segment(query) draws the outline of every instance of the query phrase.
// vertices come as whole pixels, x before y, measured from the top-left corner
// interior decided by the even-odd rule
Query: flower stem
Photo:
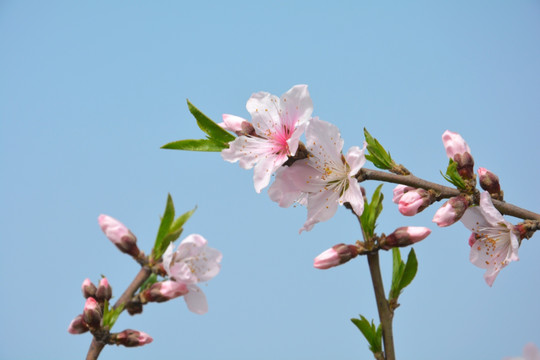
[[[132,282],[116,302],[113,307],[116,308],[119,306],[128,302],[139,288],[148,278],[152,274],[151,270],[147,267],[142,267],[141,269]],[[99,358],[100,353],[106,344],[103,342],[99,341],[94,337],[91,343],[89,350],[87,354],[86,360],[95,360]]]
[[[392,327],[393,313],[386,298],[380,269],[379,256],[378,250],[367,255],[368,262],[376,300],[380,321],[382,328],[382,334],[384,345],[385,360],[395,360],[395,353],[393,339],[393,331]]]

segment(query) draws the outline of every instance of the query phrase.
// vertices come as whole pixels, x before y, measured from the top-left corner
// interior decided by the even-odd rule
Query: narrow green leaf
[[[373,352],[382,352],[382,324],[379,324],[379,325],[377,328],[375,337],[374,342],[376,346],[373,347],[377,350]]]
[[[228,147],[228,145],[220,142],[215,141],[211,139],[188,139],[176,141],[166,144],[161,147],[163,149],[183,150],[190,151],[216,152],[219,152],[224,149]]]
[[[177,240],[181,235],[183,231],[183,227],[178,230],[173,232],[169,232],[164,238],[161,244],[159,251],[162,255],[164,253],[171,243]]]
[[[371,350],[375,335],[376,335],[372,328],[371,324],[369,322],[364,316],[360,315],[361,319],[352,318],[351,320],[357,327],[362,333],[370,346],[370,350]]]
[[[418,267],[418,263],[414,249],[411,249],[408,255],[407,261],[403,271],[403,274],[399,286],[399,290],[400,292],[407,286],[411,283],[415,276],[417,272]]]
[[[449,164],[446,171],[446,175],[441,172],[441,174],[447,181],[455,186],[460,189],[466,189],[466,185],[464,180],[463,179],[460,175],[457,169],[457,164],[454,160],[450,159],[449,160]]]
[[[391,287],[389,295],[389,299],[398,299],[400,292],[399,284],[400,285],[405,265],[401,259],[400,249],[396,248],[392,248],[393,263],[392,280]]]
[[[365,127],[364,129],[364,133],[367,145],[367,149],[369,154],[365,155],[366,159],[371,162],[377,167],[383,169],[390,169],[394,166],[394,162],[390,155],[378,141],[378,140],[372,137]]]
[[[113,310],[109,312],[110,316],[108,322],[108,326],[109,330],[113,327],[119,316],[123,310],[124,308],[124,304],[122,304],[118,307],[113,309]]]
[[[166,236],[169,232],[171,226],[174,220],[175,212],[172,197],[168,194],[167,202],[164,214],[162,218],[154,246],[152,254],[154,259],[159,259],[163,253],[163,241]]]
[[[366,235],[370,237],[373,236],[376,225],[376,221],[382,210],[382,202],[384,198],[383,194],[381,192],[381,188],[383,184],[380,184],[376,189],[372,196],[371,204],[365,201],[364,211],[360,217],[362,228]]]
[[[177,218],[171,226],[170,231],[173,232],[178,231],[189,219],[194,213],[197,209],[196,205],[192,210],[186,212]]]
[[[199,128],[207,134],[212,139],[219,142],[226,144],[231,141],[235,140],[235,136],[229,133],[218,125],[203,113],[197,108],[188,100],[187,101],[189,110],[193,115],[196,118]]]

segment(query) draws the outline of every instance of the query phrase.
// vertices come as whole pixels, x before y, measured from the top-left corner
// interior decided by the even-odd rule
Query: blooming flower
[[[506,357],[502,360],[540,360],[540,351],[536,346],[536,345],[532,343],[527,343],[529,344],[526,344],[523,350],[523,357]]]
[[[308,212],[308,218],[300,232],[304,230],[309,231],[316,223],[330,219],[336,213],[338,204],[349,202],[357,216],[363,213],[364,201],[360,187],[354,175],[356,175],[366,161],[364,154],[366,145],[361,149],[355,146],[350,148],[346,156],[342,155],[343,142],[337,127],[327,122],[313,118],[308,125],[306,132],[307,142],[306,146],[310,153],[307,159],[296,161],[291,167],[284,167],[277,172],[275,180],[269,190],[269,197],[283,207],[287,207],[296,202],[307,206]]]
[[[213,248],[207,247],[207,240],[199,234],[191,234],[182,241],[174,253],[172,242],[169,246],[163,256],[163,265],[166,271],[169,276],[170,280],[185,284],[188,292],[183,296],[189,309],[189,310],[198,314],[203,314],[208,311],[208,307],[205,295],[196,283],[208,281],[219,273],[222,256],[221,252]]]
[[[241,167],[247,169],[254,168],[254,183],[255,189],[258,193],[269,184],[271,175],[287,161],[288,155],[294,155],[297,150],[300,136],[304,131],[313,109],[312,102],[307,89],[307,85],[296,85],[279,98],[266,92],[253,93],[246,106],[248,111],[251,115],[255,135],[245,135],[240,136],[230,143],[228,149],[224,149],[221,153],[224,160],[231,162],[239,161]],[[231,115],[227,115],[222,126],[233,131],[238,131],[242,129],[242,119]]]
[[[514,232],[514,226],[505,220],[493,205],[489,193],[483,192],[480,198],[480,206],[468,208],[461,220],[466,227],[473,232],[476,239],[471,247],[470,260],[476,266],[486,269],[484,276],[486,283],[491,286],[501,269],[508,265],[510,262],[519,260],[518,253],[519,244],[517,235]],[[469,242],[472,242],[473,238],[471,235]]]

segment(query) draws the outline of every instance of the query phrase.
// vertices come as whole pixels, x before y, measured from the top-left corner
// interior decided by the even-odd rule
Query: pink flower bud
[[[154,340],[149,335],[143,332],[135,330],[127,329],[119,333],[113,335],[112,338],[117,345],[122,345],[128,347],[133,347],[142,346],[150,343]]]
[[[255,130],[252,124],[246,120],[240,117],[228,114],[222,114],[223,122],[219,123],[218,125],[227,131],[231,131],[235,133],[239,136],[244,135],[250,135],[250,136],[255,134]]]
[[[422,211],[426,208],[431,204],[433,200],[431,194],[427,190],[421,189],[416,189],[408,191],[402,195],[399,201],[398,205],[398,209],[400,213],[406,216],[412,216]]]
[[[462,154],[456,154],[453,159],[457,164],[457,170],[460,175],[463,179],[473,179],[474,175],[474,159],[470,153],[467,152]]]
[[[420,241],[426,238],[431,232],[430,228],[422,227],[399,227],[392,233],[384,238],[381,242],[381,248],[387,250],[394,247],[402,247],[411,245]]]
[[[136,243],[136,238],[127,227],[117,220],[109,216],[105,215],[100,215],[98,218],[98,222],[102,230],[110,241],[117,246],[118,249],[123,252],[129,254],[134,257],[138,256],[140,251],[139,250]]]
[[[88,327],[83,318],[82,314],[74,318],[70,324],[68,328],[68,332],[71,334],[81,334],[88,331]]]
[[[393,197],[392,201],[397,204],[398,204],[403,195],[408,192],[412,190],[416,190],[416,188],[400,184],[395,187],[393,191]]]
[[[96,293],[97,288],[96,287],[90,280],[91,279],[86,278],[83,282],[81,288],[84,298],[94,297]]]
[[[99,285],[96,292],[96,296],[97,300],[101,301],[106,300],[110,300],[112,296],[112,290],[106,278],[102,278],[99,283]]]
[[[488,192],[493,196],[491,197],[500,200],[503,198],[501,190],[498,176],[488,170],[484,168],[478,168],[479,182],[482,189]]]
[[[178,282],[170,280],[159,282],[154,284],[149,288],[144,291],[143,296],[147,301],[152,302],[162,302],[170,300],[183,295],[186,295],[189,291],[186,284],[182,282]]]
[[[358,248],[354,245],[338,244],[318,255],[314,260],[314,267],[320,269],[326,269],[340,265],[349,261],[354,258],[358,255]]]
[[[443,133],[442,138],[443,144],[445,148],[448,158],[453,159],[456,154],[470,153],[471,152],[469,147],[465,141],[460,134],[447,130]]]
[[[477,240],[478,240],[478,236],[477,234],[473,232],[470,236],[468,242],[470,247],[472,247]]]
[[[458,221],[462,217],[466,210],[469,204],[469,202],[465,196],[460,195],[455,197],[450,198],[442,207],[438,209],[434,216],[432,221],[436,223],[441,227],[445,227],[453,224]]]
[[[90,296],[86,301],[83,312],[83,319],[90,328],[99,328],[100,326],[102,315],[101,309],[99,305],[95,299]]]

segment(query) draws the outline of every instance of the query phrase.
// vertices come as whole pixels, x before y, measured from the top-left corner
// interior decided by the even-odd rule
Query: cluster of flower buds
[[[407,227],[403,227],[397,228],[394,232],[387,236],[383,236],[380,242],[380,247],[385,250],[388,250],[395,247],[403,247],[411,245],[420,241],[426,238],[431,232],[430,228],[422,227],[415,227],[409,226]]]
[[[411,187],[403,185],[398,185],[393,191],[393,202],[398,204],[398,209],[400,213],[406,216],[413,216],[422,211],[435,201],[435,196],[433,192],[428,190]]]
[[[109,240],[122,252],[130,255],[135,258],[139,257],[140,251],[137,245],[137,240],[134,234],[123,224],[119,221],[107,215],[100,215],[98,218],[99,225]]]
[[[336,245],[317,256],[314,260],[314,267],[320,269],[328,269],[343,264],[356,257],[364,248],[360,245],[349,245],[341,243]]]

